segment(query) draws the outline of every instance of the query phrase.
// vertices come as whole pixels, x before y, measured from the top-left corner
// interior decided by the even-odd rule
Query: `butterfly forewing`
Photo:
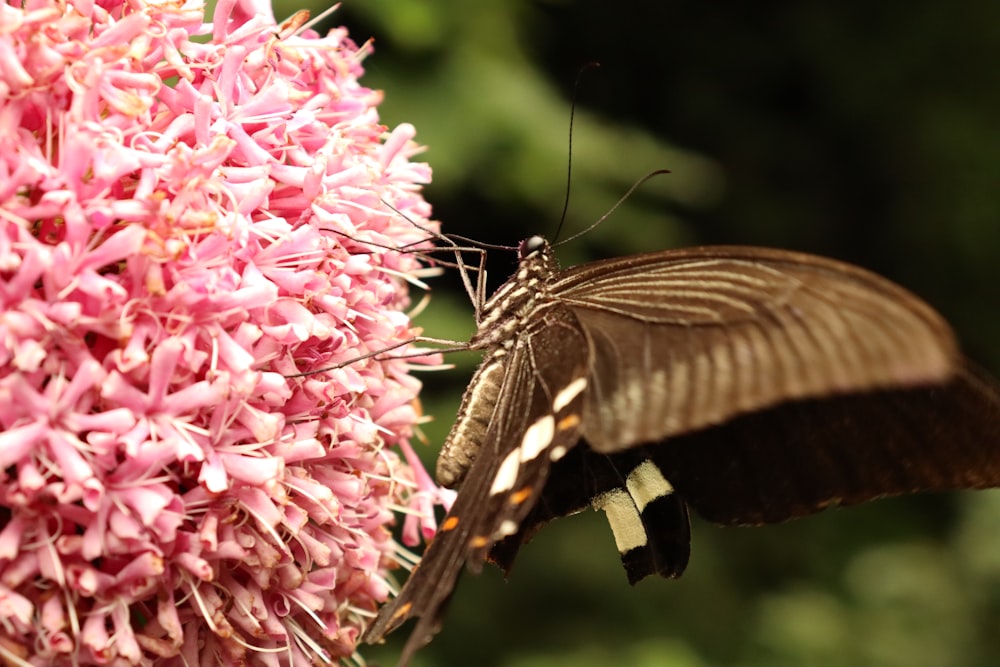
[[[565,456],[579,442],[581,422],[580,416],[587,388],[586,374],[590,355],[588,343],[572,313],[565,309],[554,308],[547,311],[521,339],[513,351],[516,356],[527,357],[534,390],[529,400],[504,408],[519,412],[515,418],[523,420],[522,427],[509,433],[509,445],[516,445],[503,453],[491,487],[487,504],[477,510],[487,517],[492,517],[492,526],[486,524],[472,542],[471,564],[477,569],[497,541],[518,531],[522,521],[536,503],[547,481],[551,466]]]
[[[500,465],[500,452],[490,451],[490,455],[476,456],[466,473],[462,489],[437,533],[428,545],[422,558],[397,596],[383,607],[375,621],[367,628],[363,639],[369,643],[377,641],[409,619],[418,618],[405,647],[399,663],[404,665],[415,651],[430,641],[437,632],[458,578],[467,560],[472,538],[494,528],[494,517],[487,516],[479,510],[488,502],[490,489]],[[522,402],[531,401],[535,390],[527,357],[523,355],[510,355],[504,359],[505,372],[497,391],[498,401],[489,405],[479,403],[488,399],[485,394],[471,401],[471,409],[486,410],[490,416],[488,430],[481,435],[494,444],[506,443],[524,431],[527,414],[513,412]]]
[[[952,334],[940,316],[913,295],[874,274],[834,261],[784,251],[721,247],[655,253],[588,265],[564,271],[551,287],[553,297],[572,307],[595,347],[590,389],[584,414],[584,432],[591,446],[607,453],[723,422],[735,416],[790,400],[892,386],[909,386],[942,381],[953,373],[958,354]]]
[[[497,361],[505,368],[499,390],[474,392],[462,408],[471,414],[489,413],[487,430],[458,425],[456,447],[469,446],[477,453],[463,480],[454,505],[400,594],[385,606],[365,634],[365,641],[374,642],[410,618],[419,619],[404,649],[401,664],[435,635],[462,568],[467,562],[472,570],[480,569],[494,543],[516,533],[544,487],[552,464],[567,454],[579,441],[580,413],[585,393],[589,351],[583,332],[568,309],[551,309],[520,334],[512,347],[489,350],[484,368]],[[482,443],[465,443],[464,438],[482,437]]]

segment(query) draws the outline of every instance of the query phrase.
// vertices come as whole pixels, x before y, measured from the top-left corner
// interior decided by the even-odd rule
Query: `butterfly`
[[[417,619],[400,659],[402,665],[437,633],[463,567],[477,572],[488,561],[508,572],[521,548],[548,521],[592,507],[605,512],[630,583],[651,575],[679,577],[690,558],[689,507],[708,520],[725,525],[762,525],[810,515],[825,508],[915,492],[1000,486],[1000,384],[962,356],[950,327],[935,310],[905,289],[869,271],[828,258],[783,250],[735,246],[701,247],[633,255],[560,270],[549,242],[533,236],[520,244],[518,271],[479,308],[477,329],[468,346],[485,356],[470,383],[436,465],[438,482],[459,489],[455,502],[403,588],[368,627],[362,639],[374,643],[409,619]]]

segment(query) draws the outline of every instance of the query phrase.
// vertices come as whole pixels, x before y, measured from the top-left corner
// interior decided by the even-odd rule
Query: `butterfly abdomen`
[[[451,489],[460,484],[471,465],[480,452],[501,387],[504,373],[503,361],[505,356],[504,350],[500,349],[484,361],[475,374],[469,390],[465,394],[457,415],[456,422],[443,446],[436,465],[436,477],[439,484]]]

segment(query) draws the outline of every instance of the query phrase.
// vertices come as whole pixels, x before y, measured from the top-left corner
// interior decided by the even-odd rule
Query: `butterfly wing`
[[[585,265],[564,271],[551,289],[557,299],[573,309],[595,350],[582,430],[593,449],[609,453],[722,423],[734,417],[788,401],[890,387],[905,387],[944,381],[955,372],[960,357],[950,328],[934,310],[901,287],[862,269],[828,259],[785,251],[736,247],[715,247],[647,254]]]
[[[482,401],[496,395],[495,405],[469,406],[476,412],[485,411],[491,416],[482,444],[461,485],[453,507],[399,594],[383,608],[362,639],[369,643],[375,642],[410,618],[418,619],[399,662],[404,665],[415,651],[430,641],[437,630],[464,564],[479,571],[494,543],[517,532],[519,525],[537,501],[554,462],[571,452],[579,439],[580,414],[586,389],[589,349],[581,328],[568,310],[553,309],[519,336],[510,350],[489,350],[485,364],[493,363],[499,356],[505,366],[498,392],[481,392]]]
[[[719,524],[754,525],[777,522],[808,515],[830,506],[856,504],[876,498],[917,492],[1000,486],[1000,394],[995,381],[969,368],[963,368],[948,382],[934,386],[875,391],[792,402],[739,417],[723,425],[672,438],[659,445],[644,448],[681,495],[700,515]]]
[[[679,577],[686,568],[690,553],[690,530],[687,505],[650,459],[641,447],[611,455],[598,453],[582,442],[554,464],[538,502],[520,523],[518,532],[496,544],[490,552],[490,560],[508,574],[519,551],[547,522],[591,507],[606,511],[629,582],[634,583],[653,573],[668,578]]]
[[[686,565],[689,547],[685,500],[708,519],[727,524],[759,524],[803,516],[831,505],[856,503],[882,496],[926,490],[996,486],[1000,483],[999,458],[1000,394],[994,380],[963,370],[950,329],[935,311],[908,292],[875,274],[831,260],[783,251],[748,248],[705,248],[643,255],[585,265],[562,273],[552,289],[558,300],[574,309],[594,352],[583,416],[585,443],[555,470],[542,498],[513,537],[496,546],[492,558],[507,570],[518,550],[544,522],[591,505],[606,510],[631,583],[650,574],[678,576]],[[635,499],[656,498],[649,506]]]
[[[594,451],[585,440],[554,466],[539,502],[521,523],[519,532],[495,545],[490,559],[508,571],[520,548],[548,521],[594,506],[606,510],[630,584],[652,574],[677,578],[685,569],[690,551],[687,504],[707,520],[726,525],[761,525],[802,517],[832,506],[857,504],[881,497],[911,493],[1000,486],[1000,389],[993,379],[966,364],[952,379],[938,385],[880,390],[788,402],[735,418],[721,425],[608,454]]]

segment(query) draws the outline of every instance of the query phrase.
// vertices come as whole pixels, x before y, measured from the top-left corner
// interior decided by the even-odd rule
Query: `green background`
[[[375,40],[364,83],[387,91],[382,113],[385,123],[413,122],[436,176],[426,193],[444,230],[510,246],[533,232],[554,236],[565,192],[568,125],[574,79],[587,61],[601,62],[579,84],[573,151],[573,185],[563,238],[588,227],[646,172],[665,167],[673,172],[645,184],[599,228],[559,250],[564,266],[596,257],[704,243],[768,245],[817,252],[857,263],[884,274],[925,297],[953,323],[968,354],[997,373],[1000,356],[1000,2],[708,2],[420,0],[349,0],[332,19],[349,26],[355,41]],[[695,520],[691,564],[683,579],[628,586],[604,518],[590,512],[550,525],[523,553],[508,583],[494,570],[462,580],[440,636],[414,660],[416,665],[534,667],[565,665],[975,667],[1000,666],[1000,491],[888,500],[764,529],[723,529]],[[476,360],[462,356],[454,372],[426,375],[425,410],[437,417],[426,453],[432,461]],[[435,308],[418,320],[429,335],[466,339],[473,328],[471,309],[450,272],[434,283]],[[406,632],[398,632],[387,646],[364,650],[370,662],[393,665]],[[511,270],[512,255],[491,252],[491,276],[499,281]],[[281,18],[299,4],[276,7]]]

